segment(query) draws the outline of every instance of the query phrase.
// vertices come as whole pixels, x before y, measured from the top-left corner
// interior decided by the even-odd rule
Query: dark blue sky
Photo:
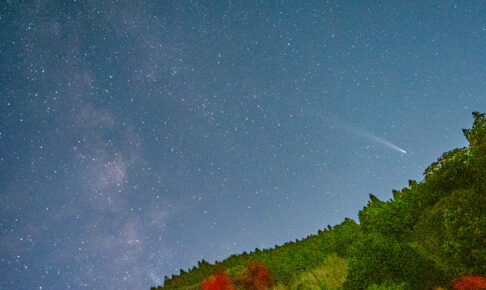
[[[420,179],[425,168],[445,151],[467,145],[460,129],[472,126],[471,111],[486,111],[486,5],[481,1],[139,1],[137,1],[1,1],[0,10],[0,289],[140,289],[162,283],[163,277],[193,266],[201,258],[213,262],[235,253],[269,247],[306,236],[349,217],[355,219],[371,193],[385,200],[392,196],[391,190],[404,188],[410,179]]]

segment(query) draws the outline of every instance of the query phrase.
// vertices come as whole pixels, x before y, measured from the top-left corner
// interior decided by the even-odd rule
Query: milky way
[[[0,210],[0,289],[144,289],[163,282],[164,277],[192,267],[203,259],[212,262],[240,252],[269,247],[306,236],[349,217],[355,218],[371,192],[383,200],[391,197],[391,190],[405,187],[410,179],[420,179],[425,166],[435,160],[441,153],[466,144],[460,128],[471,127],[471,111],[486,111],[485,86],[486,9],[479,1],[347,1],[129,1],[77,0],[73,1],[2,1],[0,5]],[[362,133],[355,134],[331,121],[330,115]]]

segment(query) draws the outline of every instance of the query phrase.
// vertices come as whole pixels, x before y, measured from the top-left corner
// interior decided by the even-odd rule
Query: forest
[[[419,182],[410,180],[408,187],[393,191],[393,197],[385,202],[370,194],[369,203],[358,213],[359,221],[348,219],[333,227],[329,226],[306,238],[271,248],[231,256],[222,261],[212,264],[203,260],[188,271],[181,270],[179,275],[165,278],[163,286],[155,286],[150,289],[337,289],[486,289],[486,197],[486,116],[474,111],[474,122],[472,128],[462,130],[469,145],[445,153],[425,170],[423,180]]]

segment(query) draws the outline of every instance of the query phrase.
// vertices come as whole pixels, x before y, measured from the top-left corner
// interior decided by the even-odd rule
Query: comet
[[[391,149],[399,152],[403,154],[404,154],[408,153],[403,149],[388,141],[384,139],[373,135],[367,132],[361,132],[360,136],[361,135],[364,136],[368,139],[380,144],[381,144]]]
[[[394,144],[389,141],[374,135],[368,132],[361,129],[354,128],[347,125],[342,122],[335,122],[337,121],[330,118],[329,117],[328,121],[337,127],[341,128],[350,133],[354,135],[357,135],[375,143],[381,144],[382,145],[388,148],[398,152],[402,154],[407,154],[406,150],[405,150]]]

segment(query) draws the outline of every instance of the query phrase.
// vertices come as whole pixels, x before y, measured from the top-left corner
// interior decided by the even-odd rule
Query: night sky
[[[467,144],[460,128],[472,127],[472,111],[486,112],[486,4],[482,1],[229,1],[14,1],[0,1],[0,289],[141,289],[163,283],[163,278],[192,267],[202,259],[213,262],[243,251],[267,248],[303,237],[357,215],[372,193],[382,199],[390,199],[393,191],[408,185],[408,179],[421,180],[424,169],[444,152]]]

